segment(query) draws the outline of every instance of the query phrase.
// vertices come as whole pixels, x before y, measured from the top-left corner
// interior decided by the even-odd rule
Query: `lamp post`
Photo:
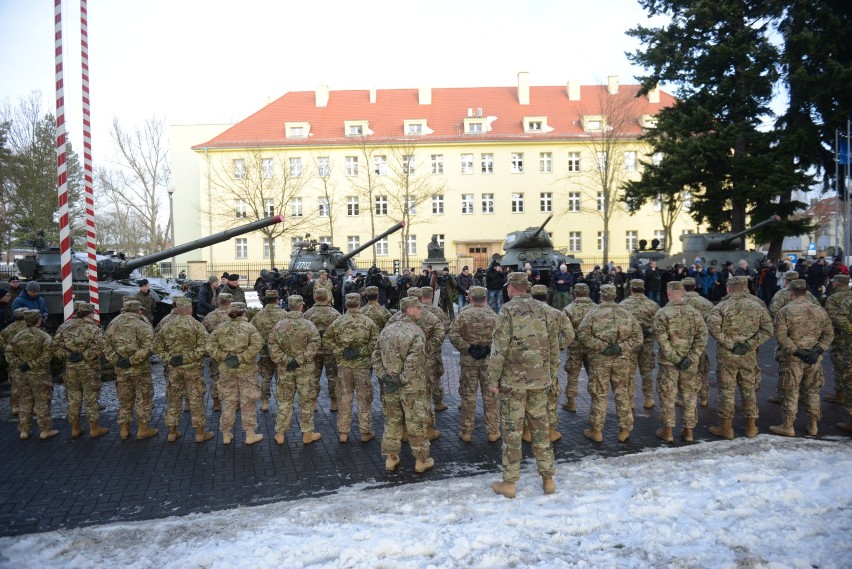
[[[174,227],[173,204],[173,196],[175,189],[172,185],[168,187],[169,205],[169,221],[171,248],[175,247]],[[173,255],[171,259],[171,278],[176,278],[176,259]]]

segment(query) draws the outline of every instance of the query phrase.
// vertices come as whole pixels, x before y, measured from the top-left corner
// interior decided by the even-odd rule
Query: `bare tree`
[[[370,229],[370,235],[373,239],[377,235],[376,226],[376,197],[381,194],[385,186],[385,179],[388,175],[387,153],[382,151],[379,147],[370,143],[368,137],[362,136],[356,141],[358,162],[363,162],[363,167],[358,168],[358,173],[350,179],[351,185],[359,199],[367,203],[369,213]],[[375,246],[372,250],[372,264],[376,263]]]
[[[328,234],[333,245],[334,242],[334,224],[339,212],[337,206],[338,204],[335,197],[336,184],[332,177],[334,169],[330,156],[314,156],[313,160],[317,177],[319,188],[320,207],[318,213],[318,224],[323,225],[323,229],[327,228]]]

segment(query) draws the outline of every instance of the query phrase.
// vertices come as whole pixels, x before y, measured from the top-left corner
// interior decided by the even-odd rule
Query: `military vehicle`
[[[189,251],[208,246],[283,221],[285,216],[278,215],[240,226],[176,247],[130,260],[122,253],[96,256],[99,285],[99,304],[101,321],[104,325],[121,311],[124,296],[132,296],[138,293],[137,280],[143,278],[138,269]],[[46,327],[52,331],[62,322],[64,314],[62,292],[60,251],[58,247],[47,247],[42,238],[37,244],[35,253],[17,261],[17,266],[21,277],[39,282],[41,289],[40,295],[45,299],[49,315]],[[148,278],[151,289],[160,297],[155,314],[155,322],[171,311],[172,299],[176,296],[185,296],[185,288],[173,279]],[[71,260],[72,287],[75,300],[89,301],[88,258],[86,253],[72,251]],[[0,286],[7,286],[4,282]]]
[[[323,269],[332,274],[344,274],[348,269],[356,270],[353,257],[389,235],[403,228],[405,223],[399,222],[386,231],[350,252],[345,254],[338,248],[325,243],[319,243],[314,240],[296,242],[289,267],[289,273],[303,274],[309,272],[317,273]]]
[[[551,274],[559,269],[560,264],[567,264],[568,272],[575,273],[581,270],[582,260],[566,255],[566,251],[558,251],[554,249],[550,236],[544,229],[553,217],[551,213],[540,226],[512,232],[507,235],[503,245],[504,252],[502,256],[496,255],[492,257],[505,267],[509,266],[522,271],[526,263],[541,274],[543,284],[549,285]]]
[[[644,271],[652,260],[659,262],[667,256],[666,252],[662,250],[658,239],[653,239],[650,248],[647,247],[647,240],[641,239],[639,242],[639,248],[633,251],[630,257],[630,266],[637,267],[640,271]]]
[[[759,251],[746,251],[745,246],[745,236],[771,223],[780,221],[780,217],[775,215],[743,231],[737,233],[723,232],[684,234],[680,236],[683,252],[658,260],[658,268],[667,269],[676,264],[680,264],[688,267],[694,263],[696,259],[702,259],[705,267],[709,266],[715,261],[718,266],[723,267],[728,260],[736,266],[740,259],[745,259],[751,268],[757,268],[766,255]]]

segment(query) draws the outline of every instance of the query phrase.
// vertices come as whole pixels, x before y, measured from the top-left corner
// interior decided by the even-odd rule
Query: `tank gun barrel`
[[[380,240],[401,229],[405,226],[405,222],[401,221],[393,226],[389,229],[350,252],[344,255],[337,260],[336,264],[339,269],[345,267],[349,260],[361,252],[365,250]]]
[[[774,215],[740,232],[731,235],[725,238],[722,242],[722,246],[732,243],[735,239],[740,239],[753,232],[769,224],[780,221],[780,216]]]
[[[530,238],[533,239],[537,238],[540,233],[544,230],[544,228],[550,221],[553,217],[553,213],[552,212]]]

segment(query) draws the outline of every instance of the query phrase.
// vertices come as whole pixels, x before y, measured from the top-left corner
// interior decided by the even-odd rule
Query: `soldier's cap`
[[[348,293],[345,297],[345,302],[346,306],[359,306],[361,302],[361,296],[357,293]]]
[[[328,290],[324,288],[318,288],[313,290],[313,296],[315,300],[327,300],[329,296],[328,294]]]
[[[372,295],[378,296],[379,292],[378,287],[374,286],[367,286],[365,290],[365,294],[368,296],[374,296]]]
[[[746,286],[748,282],[748,278],[745,276],[730,276],[727,282],[728,286],[737,287],[741,287]]]
[[[547,288],[545,285],[537,284],[532,286],[531,291],[532,296],[547,296]]]
[[[850,281],[850,276],[843,274],[837,274],[832,278],[832,282],[838,283],[845,286],[848,286]]]
[[[291,310],[304,304],[304,298],[300,295],[291,295],[287,297],[287,302],[288,306]]]
[[[801,279],[797,279],[792,281],[790,285],[790,290],[803,291],[807,290],[807,284],[805,280]]]
[[[139,287],[141,287],[149,284],[149,281],[146,279],[140,279],[137,283]]]
[[[208,284],[211,284],[219,281],[219,278],[214,275],[211,275],[208,279]]]
[[[268,298],[278,298],[278,291],[273,289],[269,289],[265,291],[265,297]]]
[[[528,275],[524,272],[513,272],[509,274],[508,280],[508,284],[517,287],[526,287],[529,283]]]
[[[399,301],[400,309],[404,311],[412,307],[421,307],[420,303],[418,299],[413,297],[405,297]]]
[[[124,297],[124,301],[122,311],[125,312],[135,312],[140,310],[143,308],[141,303],[137,300],[128,300],[129,297]]]
[[[407,297],[414,297],[419,298],[421,288],[417,287],[409,287],[407,290]]]
[[[326,275],[328,274],[326,270],[325,269],[321,269],[318,274],[321,275]]]
[[[474,286],[469,288],[468,292],[471,299],[474,300],[482,300],[487,298],[487,288],[479,286]]]
[[[40,292],[40,284],[36,281],[29,281],[26,286],[25,289],[26,291],[35,292]]]
[[[37,310],[28,309],[24,314],[24,321],[29,325],[33,325],[37,323],[41,317],[41,313]]]
[[[4,288],[0,288],[0,298],[2,298],[10,294],[8,289]]]
[[[667,290],[670,291],[680,291],[684,290],[683,282],[681,281],[671,281],[667,283]]]
[[[241,276],[237,273],[232,273],[227,276],[227,279],[229,282],[234,281],[238,281],[240,277]]]
[[[229,293],[220,293],[218,296],[218,304],[221,305],[227,304],[231,302],[233,297],[233,295]]]
[[[14,310],[14,315],[16,320],[20,320],[23,319],[24,315],[28,309],[24,307],[21,307]]]
[[[78,316],[85,316],[91,314],[95,312],[95,304],[88,302],[81,302],[77,301],[79,302],[75,302],[75,311]]]
[[[434,292],[431,286],[428,286],[420,288],[419,298],[431,298],[434,296]]]
[[[588,285],[584,283],[577,283],[574,287],[575,294],[576,293],[582,295],[588,295],[588,294],[590,290]]]
[[[685,286],[695,286],[696,283],[694,278],[692,277],[684,277],[680,282]]]
[[[229,308],[229,314],[240,313],[246,313],[247,307],[246,303],[242,302],[232,302]]]
[[[630,288],[633,289],[640,290],[644,290],[645,286],[645,284],[644,280],[640,279],[631,279],[629,282]]]
[[[190,298],[183,296],[178,296],[173,299],[174,307],[192,307],[192,301]]]
[[[616,289],[615,285],[609,284],[605,284],[600,287],[600,293],[602,298],[615,298],[616,294]]]
[[[795,280],[799,278],[799,273],[796,271],[789,271],[784,275],[784,279],[788,281],[790,281]]]
[[[13,276],[9,278],[9,282],[19,282],[19,277],[17,276]]]

